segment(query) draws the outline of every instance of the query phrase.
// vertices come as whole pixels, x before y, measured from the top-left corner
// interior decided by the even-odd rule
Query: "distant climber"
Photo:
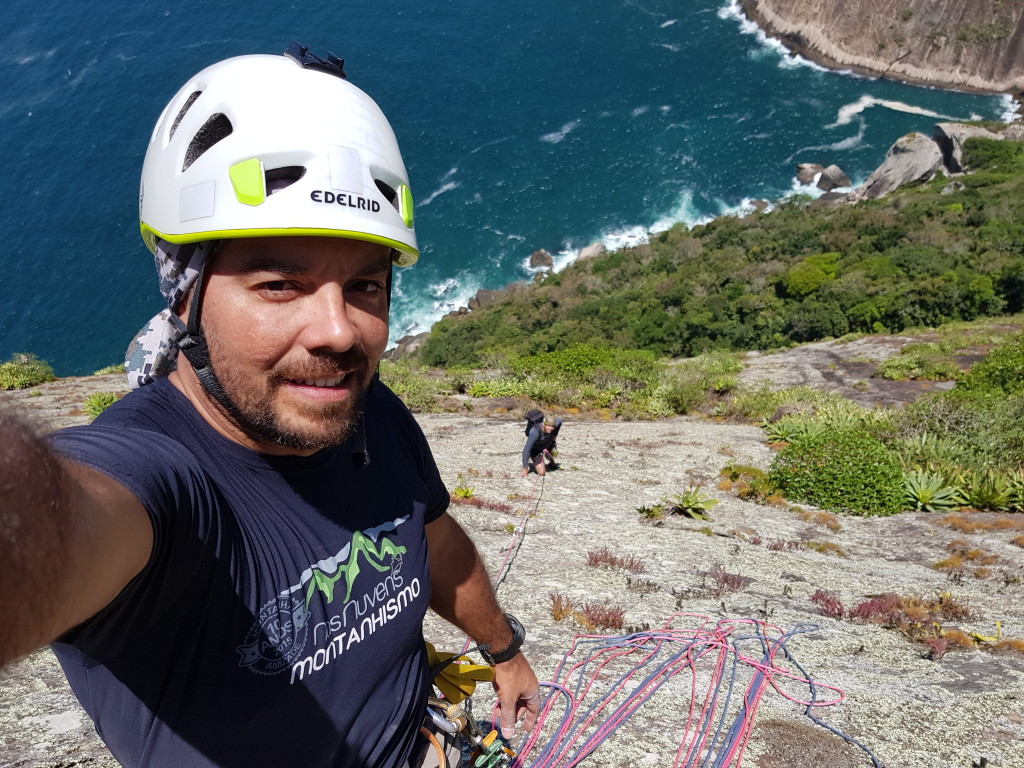
[[[545,417],[541,411],[535,409],[530,411],[526,414],[527,424],[525,430],[527,437],[522,453],[522,476],[526,478],[531,468],[540,476],[545,475],[548,470],[555,470],[559,468],[555,460],[557,435],[562,425],[562,419],[558,417]]]

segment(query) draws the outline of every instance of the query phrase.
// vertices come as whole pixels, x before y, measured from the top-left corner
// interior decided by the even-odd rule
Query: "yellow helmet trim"
[[[331,229],[303,228],[281,228],[225,230],[189,233],[178,235],[172,235],[161,233],[141,221],[140,228],[144,242],[151,252],[155,252],[157,239],[177,244],[200,242],[209,240],[293,236],[313,236],[336,237],[352,239],[380,244],[396,251],[393,260],[394,265],[400,267],[412,266],[418,259],[419,251],[401,242],[369,233]]]

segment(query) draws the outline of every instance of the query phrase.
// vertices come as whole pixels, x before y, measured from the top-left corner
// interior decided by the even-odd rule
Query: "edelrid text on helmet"
[[[286,235],[313,235],[345,237],[379,243],[394,249],[396,266],[414,264],[418,254],[408,177],[393,130],[374,100],[329,67],[306,68],[289,56],[253,55],[233,58],[208,67],[189,80],[171,100],[156,123],[144,161],[140,190],[140,225],[144,241],[152,251],[157,238],[177,244],[229,238]]]

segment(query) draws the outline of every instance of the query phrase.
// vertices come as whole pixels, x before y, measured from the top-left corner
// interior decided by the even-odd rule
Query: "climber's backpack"
[[[533,428],[543,422],[544,416],[543,412],[537,409],[532,409],[526,413],[526,424],[525,433],[528,437]]]

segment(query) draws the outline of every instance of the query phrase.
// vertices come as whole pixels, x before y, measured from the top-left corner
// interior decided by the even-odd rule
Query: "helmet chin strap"
[[[177,346],[189,362],[201,386],[228,414],[236,423],[240,423],[240,415],[236,405],[226,394],[212,369],[207,341],[201,327],[201,310],[202,298],[205,287],[206,270],[217,249],[216,245],[211,248],[200,268],[194,284],[187,322],[177,340]],[[195,249],[196,245],[188,245],[182,247]]]

